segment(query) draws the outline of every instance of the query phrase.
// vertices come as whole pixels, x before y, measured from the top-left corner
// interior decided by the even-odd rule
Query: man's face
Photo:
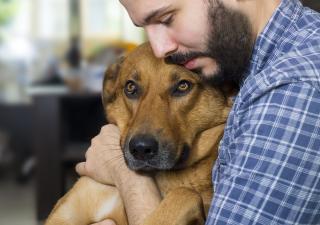
[[[144,27],[146,31],[154,53],[158,57],[165,58],[169,62],[183,65],[188,69],[198,72],[206,80],[219,84],[225,81],[229,81],[238,83],[249,61],[253,44],[252,37],[253,37],[249,23],[246,17],[237,11],[229,9],[219,0],[120,0],[128,12],[133,22],[138,26]]]

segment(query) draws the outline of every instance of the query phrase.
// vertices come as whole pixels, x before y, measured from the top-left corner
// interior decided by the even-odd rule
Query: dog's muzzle
[[[125,160],[129,168],[133,170],[151,171],[152,170],[165,170],[173,168],[177,162],[177,158],[176,151],[173,151],[175,148],[172,143],[163,140],[161,141],[156,137],[152,135],[148,134],[138,134],[127,139],[124,150],[124,154]]]

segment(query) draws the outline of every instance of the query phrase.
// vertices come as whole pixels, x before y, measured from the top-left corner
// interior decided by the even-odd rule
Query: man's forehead
[[[166,12],[164,11],[170,8],[175,0],[120,0],[120,2],[126,9],[133,22],[139,24],[137,25],[142,25],[143,23],[148,22],[147,20],[156,15],[162,12]]]
[[[168,4],[173,3],[178,0],[119,0],[121,4],[125,6],[129,5],[132,6],[136,5],[137,6],[142,5],[146,7],[155,6],[161,6],[163,4]]]

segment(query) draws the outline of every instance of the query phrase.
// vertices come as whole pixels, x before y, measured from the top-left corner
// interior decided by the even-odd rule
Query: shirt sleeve
[[[219,181],[215,186],[214,196],[207,220],[206,225],[227,224],[247,225],[252,224],[270,225],[275,224],[320,224],[320,91],[304,81],[279,86],[270,91],[250,99],[237,110],[237,123],[232,140],[228,145],[228,151],[219,156],[219,163],[215,167],[219,175]]]

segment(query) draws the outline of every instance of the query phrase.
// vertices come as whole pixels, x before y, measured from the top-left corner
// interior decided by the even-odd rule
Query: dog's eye
[[[135,98],[137,95],[138,91],[138,87],[136,83],[134,81],[130,80],[126,82],[124,90],[125,93],[128,98]]]
[[[183,81],[181,82],[180,82],[178,87],[179,91],[184,92],[188,90],[190,86],[190,83],[187,81]]]
[[[181,80],[176,86],[174,89],[173,94],[175,96],[182,96],[186,94],[190,91],[192,87],[192,83],[189,81],[185,80]]]

